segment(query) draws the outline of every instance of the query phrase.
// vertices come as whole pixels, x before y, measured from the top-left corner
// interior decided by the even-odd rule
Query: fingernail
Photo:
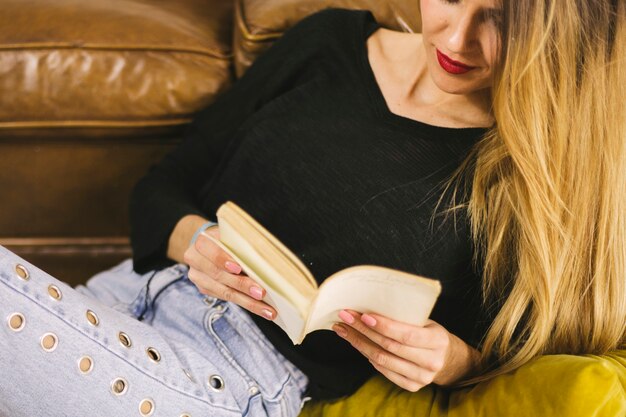
[[[261,288],[254,286],[252,286],[249,291],[252,296],[253,297],[258,300],[262,300],[263,296],[263,291]]]
[[[237,264],[230,261],[226,261],[225,264],[225,268],[230,272],[234,274],[237,274],[241,272],[241,267]]]
[[[361,319],[366,325],[371,326],[375,326],[377,322],[373,317],[366,314],[361,315]]]
[[[338,315],[343,321],[349,324],[353,324],[354,322],[354,318],[351,314],[344,310],[341,310]]]
[[[273,315],[272,311],[271,311],[267,309],[262,309],[262,315],[266,318],[271,320],[272,318],[273,320]]]
[[[338,335],[342,337],[346,337],[347,335],[347,331],[342,327],[338,325],[334,325],[333,328],[333,329]]]

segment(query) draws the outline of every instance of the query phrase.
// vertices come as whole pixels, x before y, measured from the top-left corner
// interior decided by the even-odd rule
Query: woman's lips
[[[436,49],[438,61],[441,67],[447,72],[453,74],[462,74],[467,72],[471,70],[476,67],[469,66],[460,62],[453,60],[447,56]]]

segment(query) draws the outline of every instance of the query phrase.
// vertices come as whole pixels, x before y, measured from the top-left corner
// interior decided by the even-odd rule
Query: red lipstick
[[[438,61],[441,67],[447,72],[453,74],[462,74],[467,72],[475,68],[454,60],[442,53],[437,49],[436,49]]]

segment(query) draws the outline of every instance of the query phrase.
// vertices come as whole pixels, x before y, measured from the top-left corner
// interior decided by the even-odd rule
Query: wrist
[[[189,246],[193,246],[201,233],[213,226],[219,225],[218,224],[218,223],[211,221],[207,221],[198,227],[194,233],[191,239],[190,238]]]
[[[184,254],[189,247],[191,239],[198,228],[207,222],[206,218],[194,214],[184,216],[184,217],[179,220],[174,229],[170,235],[168,242],[167,254],[168,258],[180,263],[184,263]]]
[[[479,369],[480,359],[480,352],[455,335],[450,333],[450,342],[446,358],[446,365],[439,374],[435,378],[433,382],[443,386],[451,385],[462,379],[472,375]]]

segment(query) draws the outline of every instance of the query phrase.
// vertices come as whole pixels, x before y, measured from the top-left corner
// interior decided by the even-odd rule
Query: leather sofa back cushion
[[[147,0],[3,0],[0,23],[0,137],[67,135],[74,131],[82,137],[90,133],[96,136],[126,136],[139,132],[145,135],[151,128],[161,133],[169,127],[178,126],[188,122],[192,113],[213,100],[214,96],[229,86],[231,79],[233,2],[228,0],[174,0],[159,2]]]
[[[234,60],[236,73],[239,78],[255,59],[259,55],[268,48],[275,39],[281,36],[284,31],[308,15],[328,7],[334,7],[371,10],[377,20],[385,27],[395,30],[410,32],[421,32],[421,22],[419,8],[419,0],[264,0],[235,0],[235,27],[233,51],[235,55]]]

